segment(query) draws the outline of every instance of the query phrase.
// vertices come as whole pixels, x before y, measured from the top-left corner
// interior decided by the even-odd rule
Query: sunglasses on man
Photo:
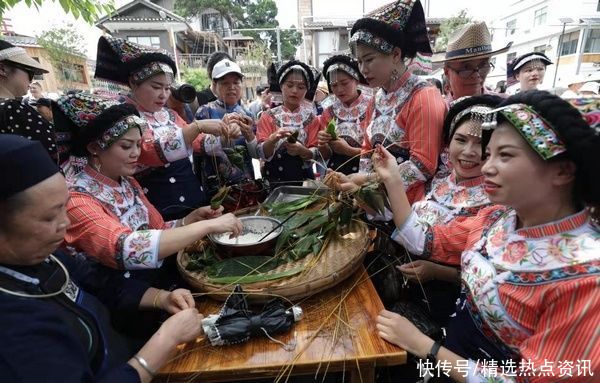
[[[19,69],[27,73],[29,78],[30,83],[32,81],[33,81],[35,75],[35,71],[34,71],[29,67],[17,63],[11,62],[6,63],[10,66],[14,68]]]

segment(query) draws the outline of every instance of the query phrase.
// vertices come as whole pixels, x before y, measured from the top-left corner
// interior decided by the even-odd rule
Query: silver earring
[[[398,70],[394,68],[391,73],[391,77],[390,75],[392,81],[397,81],[399,78],[399,74]]]

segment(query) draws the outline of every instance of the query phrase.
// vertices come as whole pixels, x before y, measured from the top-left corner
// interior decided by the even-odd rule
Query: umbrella
[[[202,328],[213,346],[242,343],[255,336],[268,336],[271,340],[273,335],[289,331],[294,323],[302,318],[302,309],[296,305],[286,310],[282,299],[274,299],[268,302],[260,313],[255,313],[250,310],[244,293],[240,285],[236,285],[233,291],[224,304],[219,313],[210,315],[202,320]]]

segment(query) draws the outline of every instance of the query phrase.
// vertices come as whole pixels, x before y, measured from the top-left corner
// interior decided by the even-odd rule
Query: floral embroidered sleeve
[[[88,195],[76,192],[71,192],[71,197],[67,206],[67,211],[71,224],[65,236],[66,244],[86,253],[90,257],[107,266],[119,269],[152,269],[159,268],[163,261],[158,259],[159,242],[162,230],[152,229],[133,231],[128,227],[121,224],[118,219],[104,209],[101,203]]]
[[[275,153],[281,142],[277,144],[273,153],[269,158],[266,158],[263,147],[264,143],[269,137],[271,134],[277,130],[271,114],[265,111],[261,116],[257,124],[257,128],[256,137],[258,144],[257,146],[259,158],[265,161],[270,161]]]
[[[190,155],[190,150],[186,145],[181,127],[185,126],[185,121],[175,113],[172,114],[175,115],[175,126],[171,125],[165,125],[158,127],[150,128],[145,131],[142,138],[142,144],[141,153],[139,159],[140,164],[150,166],[159,166],[185,158]]]
[[[392,233],[392,239],[405,247],[413,254],[449,265],[459,265],[462,252],[479,240],[484,227],[488,224],[491,214],[499,209],[498,205],[480,210],[477,216],[469,217],[457,217],[447,224],[431,226],[421,223],[416,213],[412,212],[405,222]]]
[[[545,298],[538,305],[542,308],[533,321],[532,335],[520,341],[519,351],[522,360],[516,367],[514,372],[502,375],[498,372],[498,376],[491,380],[489,366],[477,365],[475,361],[469,361],[471,369],[467,382],[516,382],[519,374],[528,374],[528,382],[536,383],[563,381],[574,382],[593,382],[596,377],[591,375],[600,371],[600,342],[598,334],[598,323],[600,323],[600,278],[597,274],[582,278],[578,278],[545,286],[517,286],[518,290],[537,289],[546,291],[534,294],[531,300],[536,301],[538,295]],[[532,297],[531,291],[523,291],[527,296]],[[598,261],[595,266],[588,262],[589,267],[598,267]]]
[[[424,183],[432,178],[435,173],[441,148],[441,141],[443,122],[446,111],[446,106],[437,89],[433,87],[425,87],[414,93],[407,105],[405,105],[398,117],[401,121],[400,126],[405,126],[407,140],[409,144],[410,159],[399,165],[408,199],[411,203],[420,200],[424,195]]]

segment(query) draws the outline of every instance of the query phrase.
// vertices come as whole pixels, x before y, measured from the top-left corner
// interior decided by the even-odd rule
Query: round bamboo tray
[[[367,225],[363,222],[354,220],[350,226],[349,233],[343,236],[333,233],[319,254],[310,254],[303,259],[282,265],[270,272],[281,272],[298,268],[302,270],[296,274],[275,280],[241,284],[250,301],[257,302],[265,302],[276,296],[282,296],[293,301],[318,293],[339,283],[351,275],[360,265],[371,243]],[[186,267],[189,260],[188,252],[194,252],[194,247],[188,247],[177,254],[177,266],[183,278],[198,292],[206,293],[213,298],[219,300],[225,300],[233,288],[233,285],[227,285],[211,283],[202,272],[187,271]]]

